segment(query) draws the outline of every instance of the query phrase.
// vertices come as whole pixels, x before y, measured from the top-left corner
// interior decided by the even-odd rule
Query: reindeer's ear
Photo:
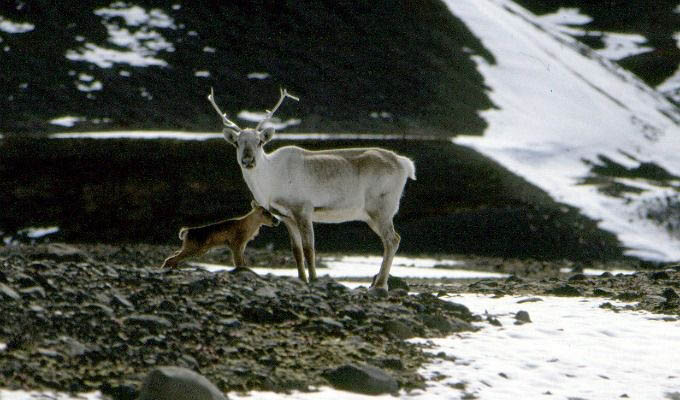
[[[255,199],[251,200],[251,205],[252,209],[256,209],[259,206]]]
[[[225,140],[234,146],[237,147],[237,140],[240,132],[234,129],[229,128],[225,127],[223,130],[223,133]]]
[[[275,131],[275,129],[271,127],[270,127],[261,131],[259,135],[261,140],[262,144],[266,143],[271,140],[274,135]]]

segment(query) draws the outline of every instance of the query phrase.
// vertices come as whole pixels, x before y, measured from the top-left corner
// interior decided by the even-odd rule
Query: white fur
[[[411,160],[388,150],[377,148],[355,148],[320,151],[310,151],[294,146],[283,147],[269,154],[264,152],[263,145],[272,137],[273,131],[262,132],[248,129],[238,132],[225,132],[225,139],[237,146],[237,158],[245,181],[257,202],[267,209],[281,216],[289,231],[300,279],[306,280],[304,265],[305,260],[310,278],[315,280],[314,237],[312,222],[337,223],[356,220],[365,221],[381,237],[385,251],[380,273],[374,283],[374,287],[387,288],[387,280],[393,257],[398,247],[400,238],[393,228],[392,219],[397,212],[404,187],[408,178],[415,179],[415,166]],[[254,159],[254,166],[247,168],[250,158]]]

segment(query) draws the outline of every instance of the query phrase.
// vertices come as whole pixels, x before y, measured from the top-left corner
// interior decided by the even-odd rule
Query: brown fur
[[[224,244],[230,248],[233,262],[236,267],[244,267],[244,261],[243,255],[247,244],[259,233],[260,226],[264,225],[272,227],[279,224],[274,216],[262,207],[253,203],[254,208],[244,216],[197,227],[184,227],[180,229],[179,236],[183,243],[181,249],[164,261],[162,267],[175,267],[183,259],[204,254],[210,249]]]

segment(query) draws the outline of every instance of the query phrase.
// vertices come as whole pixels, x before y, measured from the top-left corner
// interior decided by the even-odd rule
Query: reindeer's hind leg
[[[310,281],[314,281],[317,277],[315,267],[315,245],[314,232],[311,214],[311,211],[307,212],[296,213],[295,217],[300,233],[305,262],[309,273],[309,277]]]
[[[195,255],[200,252],[201,248],[192,244],[185,242],[180,250],[176,252],[165,260],[161,268],[169,267],[174,268],[182,260]]]
[[[375,233],[381,238],[384,250],[382,263],[378,274],[371,286],[373,288],[388,289],[387,282],[393,259],[398,249],[400,242],[400,236],[394,229],[393,223],[391,218],[387,219],[378,217],[369,219],[368,224]]]

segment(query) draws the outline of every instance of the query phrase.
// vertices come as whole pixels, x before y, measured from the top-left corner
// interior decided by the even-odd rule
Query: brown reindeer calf
[[[279,222],[273,215],[253,201],[250,205],[254,208],[244,216],[197,227],[182,227],[179,232],[179,238],[183,241],[181,249],[164,261],[162,267],[175,267],[182,260],[189,257],[200,255],[217,246],[226,245],[230,248],[234,265],[239,268],[244,266],[243,254],[247,244],[258,234],[261,226],[265,225],[270,227],[277,226]]]

